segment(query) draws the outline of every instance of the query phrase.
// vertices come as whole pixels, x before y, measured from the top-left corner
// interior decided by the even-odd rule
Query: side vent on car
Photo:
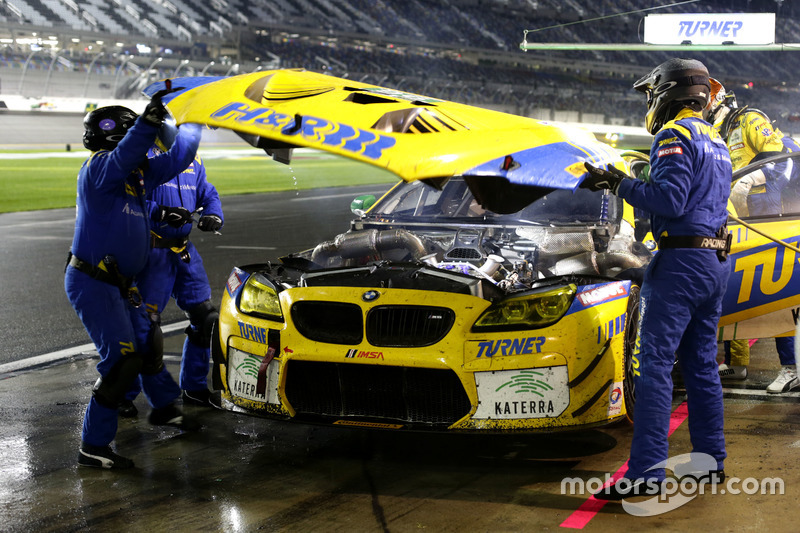
[[[420,108],[410,108],[408,109],[386,112],[371,128],[383,132],[406,133],[418,134],[419,133],[463,131],[467,129],[456,121],[444,116],[438,111],[430,111]]]

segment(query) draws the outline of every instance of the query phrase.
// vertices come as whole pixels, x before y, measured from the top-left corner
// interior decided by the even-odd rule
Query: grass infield
[[[234,148],[204,147],[198,151],[205,164],[209,181],[217,188],[220,196],[281,191],[396,182],[400,179],[389,171],[328,153],[305,149],[296,149],[290,166],[278,163],[258,149],[238,146]],[[14,151],[0,150],[0,213],[70,207],[75,206],[76,180],[79,169],[90,153],[82,148],[75,151]]]

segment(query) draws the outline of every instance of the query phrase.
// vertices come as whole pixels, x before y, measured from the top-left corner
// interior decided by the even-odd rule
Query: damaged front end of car
[[[313,423],[394,429],[463,430],[554,430],[605,424],[626,415],[625,359],[633,349],[640,273],[652,256],[635,234],[632,215],[617,198],[558,191],[514,215],[496,215],[477,206],[465,185],[457,180],[436,192],[419,183],[399,185],[355,221],[350,230],[309,250],[283,257],[280,264],[251,265],[232,270],[222,301],[218,340],[214,348],[215,377],[228,409]]]

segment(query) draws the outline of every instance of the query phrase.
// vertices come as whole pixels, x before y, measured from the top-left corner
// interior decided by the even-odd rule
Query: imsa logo
[[[360,358],[377,359],[384,360],[383,352],[376,352],[374,351],[370,352],[366,351],[362,351],[355,349],[351,349],[346,353],[345,358]]]

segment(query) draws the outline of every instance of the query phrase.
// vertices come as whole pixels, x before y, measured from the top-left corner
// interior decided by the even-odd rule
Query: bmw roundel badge
[[[362,299],[367,302],[373,301],[377,299],[380,295],[379,291],[373,290],[368,290],[370,291],[367,291],[362,295]]]

